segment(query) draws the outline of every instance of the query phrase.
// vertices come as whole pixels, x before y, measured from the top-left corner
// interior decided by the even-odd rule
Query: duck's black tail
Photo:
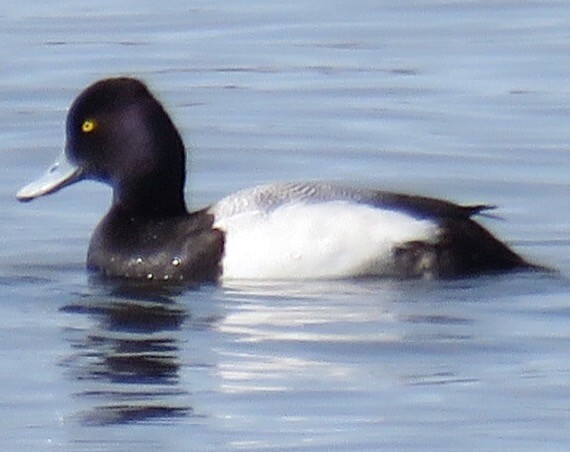
[[[493,273],[521,270],[552,271],[544,267],[530,263],[495,237],[486,229],[476,222],[468,218],[446,218],[441,220],[439,238],[435,243],[419,242],[409,242],[397,248],[394,252],[397,273],[403,277],[455,278],[472,276],[480,274]]]

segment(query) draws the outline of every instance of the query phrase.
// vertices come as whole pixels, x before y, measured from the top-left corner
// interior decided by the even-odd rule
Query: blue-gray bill
[[[62,152],[55,162],[42,176],[20,189],[17,194],[18,201],[26,202],[31,200],[57,191],[62,188],[80,180],[82,177],[82,169],[74,165],[67,159],[66,155]]]

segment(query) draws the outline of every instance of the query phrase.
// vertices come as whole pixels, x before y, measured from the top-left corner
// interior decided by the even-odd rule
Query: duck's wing
[[[217,215],[225,216],[253,210],[271,211],[281,206],[297,202],[308,203],[306,204],[340,201],[373,206],[383,209],[403,212],[419,219],[441,219],[446,218],[467,219],[474,215],[495,208],[489,205],[473,205],[463,206],[455,203],[434,198],[346,186],[338,184],[318,182],[287,182],[262,185],[239,191],[220,200],[213,208]]]
[[[376,206],[384,208],[391,208],[404,211],[411,215],[423,218],[445,218],[466,219],[486,211],[497,208],[495,206],[482,204],[470,205],[460,205],[452,202],[434,198],[381,191],[375,191],[371,190],[369,196],[369,202]]]

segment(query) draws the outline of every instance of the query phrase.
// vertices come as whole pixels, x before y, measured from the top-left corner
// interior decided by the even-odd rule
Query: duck
[[[100,181],[113,187],[111,207],[92,234],[87,254],[87,269],[103,277],[158,281],[193,282],[213,282],[236,279],[329,279],[371,277],[406,279],[446,279],[538,268],[501,241],[473,218],[494,207],[486,205],[461,205],[441,199],[327,182],[277,182],[244,189],[229,195],[210,206],[190,211],[185,203],[186,151],[180,133],[162,104],[142,80],[130,77],[115,77],[97,81],[83,90],[71,104],[66,118],[64,150],[43,176],[18,191],[17,200],[25,202],[53,193],[82,180]]]

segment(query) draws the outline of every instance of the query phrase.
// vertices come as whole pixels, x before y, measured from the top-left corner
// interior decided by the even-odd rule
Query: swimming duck
[[[114,189],[111,208],[94,231],[87,255],[87,267],[105,276],[166,281],[214,281],[224,278],[280,279],[379,276],[402,278],[451,278],[493,272],[535,268],[474,220],[473,216],[489,208],[483,205],[463,206],[439,199],[319,182],[291,182],[262,185],[231,194],[210,207],[189,212],[184,201],[185,170],[185,149],[179,133],[164,108],[142,81],[133,78],[121,77],[101,80],[86,88],[73,102],[67,116],[65,150],[43,176],[21,189],[16,196],[21,201],[29,201],[85,179],[102,181]]]

